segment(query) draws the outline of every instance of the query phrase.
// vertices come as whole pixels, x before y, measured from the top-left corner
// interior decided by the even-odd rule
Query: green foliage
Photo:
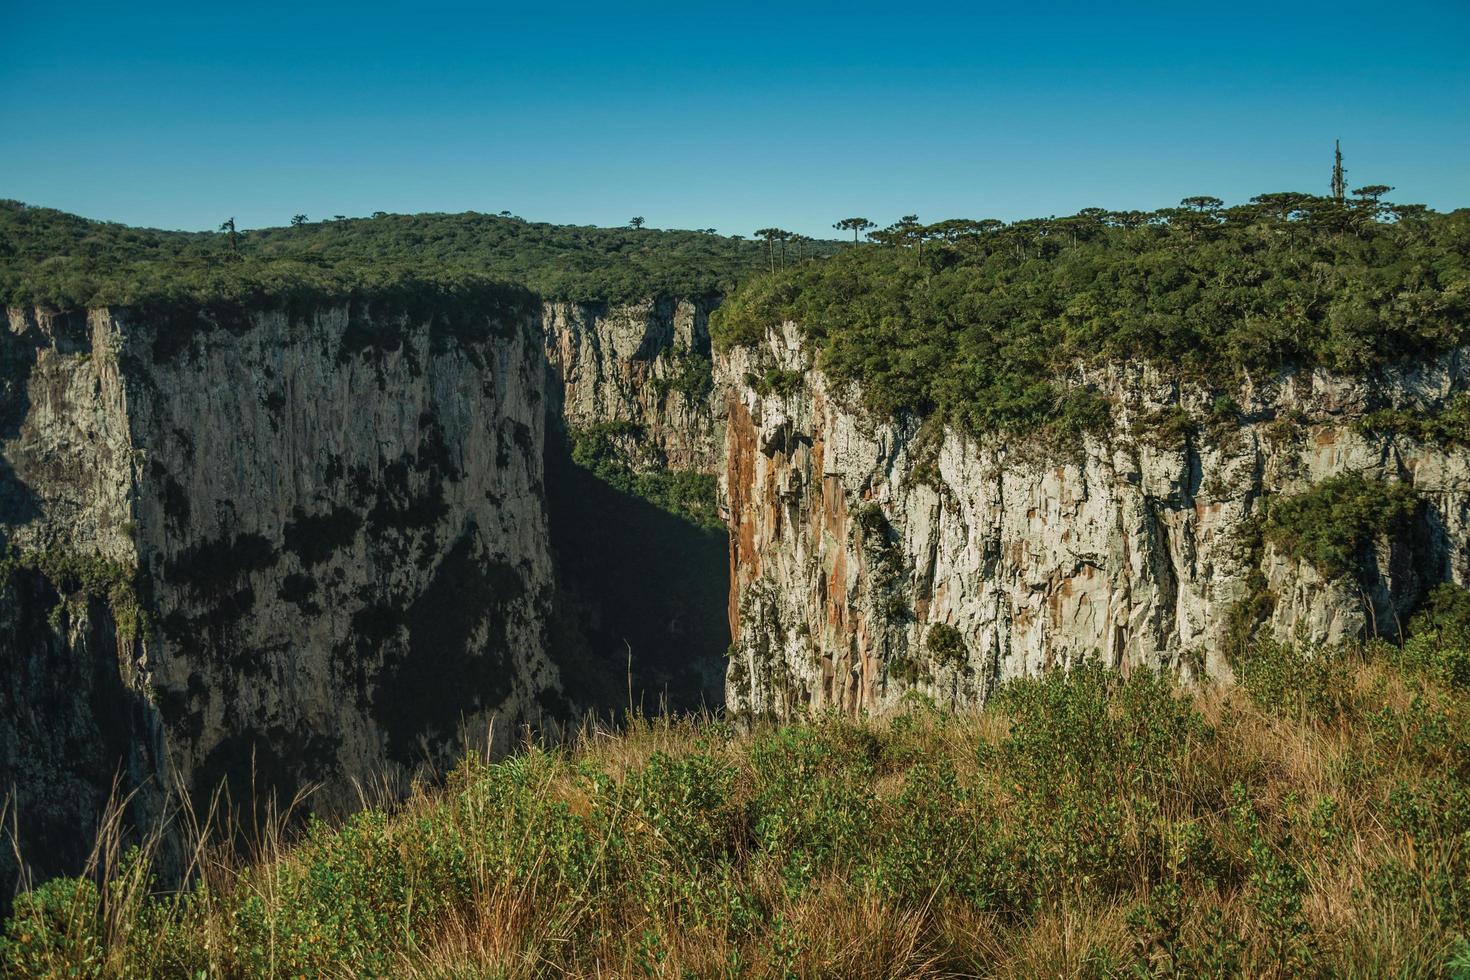
[[[1470,939],[1461,938],[1456,944],[1446,965],[1447,974],[1451,980],[1470,980]]]
[[[677,391],[691,405],[702,404],[714,390],[712,358],[692,350],[684,350],[674,358],[671,372],[667,376],[654,378],[650,383],[651,389],[661,397]]]
[[[1325,721],[1333,720],[1341,714],[1351,693],[1347,687],[1351,671],[1346,650],[1328,648],[1311,650],[1298,646],[1267,641],[1259,641],[1251,645],[1236,659],[1235,668],[1241,684],[1259,706],[1276,713],[1285,714],[1305,713]]]
[[[1355,474],[1344,474],[1321,481],[1302,494],[1269,500],[1264,531],[1266,538],[1286,553],[1309,562],[1327,577],[1344,577],[1360,566],[1363,552],[1376,538],[1392,532],[1415,513],[1421,503],[1413,487],[1405,483],[1380,481]]]
[[[713,474],[639,466],[628,448],[642,441],[642,428],[631,422],[611,422],[569,432],[573,461],[620,491],[639,497],[705,528],[723,532],[724,525],[718,510],[718,480]]]
[[[942,623],[936,623],[929,627],[925,640],[925,646],[932,658],[941,665],[952,667],[960,667],[966,664],[968,657],[968,651],[962,634],[955,627]]]
[[[390,286],[494,290],[496,282],[514,282],[543,297],[579,301],[639,300],[654,295],[697,296],[726,291],[766,264],[761,244],[695,231],[661,231],[554,225],[474,213],[377,216],[243,231],[233,246],[234,233],[160,231],[94,221],[50,209],[0,201],[0,294],[6,302],[68,308],[107,304],[254,303],[379,291]],[[818,253],[834,250],[835,243],[815,243]]]
[[[104,936],[101,926],[100,894],[95,884],[87,879],[58,878],[17,896],[13,910],[0,939],[0,964],[6,976],[33,977],[61,975],[58,967],[65,963],[67,977],[104,977]]]
[[[1358,430],[1368,434],[1402,434],[1421,441],[1448,447],[1470,445],[1470,393],[1461,392],[1452,397],[1435,411],[1429,413],[1395,409],[1381,409],[1370,412],[1357,423]]]
[[[1470,704],[1464,692],[1366,651],[1297,653],[1273,646],[1247,658],[1244,692],[1190,692],[1143,668],[1126,677],[1092,662],[1008,685],[982,716],[951,716],[926,707],[882,721],[826,714],[740,734],[727,722],[635,722],[623,737],[594,736],[574,751],[531,748],[492,765],[469,757],[434,790],[393,811],[369,809],[336,826],[317,820],[276,858],[212,873],[211,884],[174,897],[143,890],[129,900],[110,882],[111,912],[91,881],[62,879],[20,896],[0,942],[0,972],[14,976],[534,974],[650,971],[672,975],[919,975],[941,963],[947,975],[1083,975],[1081,956],[1101,975],[1176,976],[1425,975],[1460,969],[1470,912]],[[1459,600],[1441,599],[1430,618],[1459,617]],[[923,959],[894,960],[889,941]]]
[[[85,554],[59,547],[51,547],[43,550],[7,550],[0,558],[0,589],[4,586],[16,570],[24,569],[39,572],[57,592],[59,600],[48,617],[53,628],[60,628],[65,615],[90,598],[107,600],[119,637],[134,639],[148,628],[148,618],[143,609],[134,584],[136,572],[133,568],[95,554]]]
[[[1407,639],[1398,655],[1405,666],[1427,672],[1443,683],[1458,688],[1470,688],[1470,590],[1443,582],[1433,589],[1422,606],[1410,620]]]
[[[1031,430],[1063,419],[1072,433],[1101,422],[1103,406],[1070,404],[1089,393],[1062,379],[1075,364],[1135,359],[1213,380],[1294,365],[1322,365],[1351,373],[1465,344],[1470,320],[1470,211],[1436,214],[1409,205],[1388,210],[1305,195],[1268,195],[1228,210],[1168,209],[1147,214],[1088,211],[1066,218],[1014,222],[947,222],[887,237],[893,246],[848,247],[831,258],[759,277],[744,284],[711,318],[718,346],[758,346],[770,325],[794,320],[819,350],[818,365],[838,380],[861,380],[867,406],[879,415],[936,413],[973,432]]]
[[[804,381],[804,372],[772,368],[760,374],[749,373],[744,379],[745,383],[762,395],[774,394],[784,398],[789,397],[799,391]]]

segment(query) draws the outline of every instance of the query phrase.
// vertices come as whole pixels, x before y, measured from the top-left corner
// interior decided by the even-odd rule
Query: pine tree
[[[1333,199],[1340,203],[1344,202],[1346,194],[1345,170],[1342,164],[1342,156],[1340,148],[1340,139],[1335,144],[1335,157],[1332,177],[1331,190]]]

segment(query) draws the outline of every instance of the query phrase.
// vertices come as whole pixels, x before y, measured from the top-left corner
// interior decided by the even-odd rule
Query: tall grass
[[[1463,940],[1470,917],[1470,696],[1445,673],[1382,648],[1313,651],[1262,646],[1240,664],[1241,686],[1187,690],[1146,671],[1125,678],[1093,666],[1011,685],[985,712],[958,716],[921,704],[883,720],[824,716],[742,729],[720,719],[638,719],[618,733],[588,728],[571,748],[531,746],[497,763],[468,755],[440,787],[416,789],[405,803],[371,806],[337,826],[314,820],[292,835],[268,821],[244,858],[196,819],[188,890],[157,892],[148,873],[158,837],[125,854],[110,823],[88,875],[46,883],[21,895],[0,943],[0,968],[15,976],[399,976],[412,977],[651,976],[1412,976],[1466,973],[1470,958]]]

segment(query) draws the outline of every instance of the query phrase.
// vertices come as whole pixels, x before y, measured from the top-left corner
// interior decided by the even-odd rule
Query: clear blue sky
[[[166,227],[208,229],[234,214],[243,227],[285,223],[291,216],[508,209],[530,219],[608,225],[642,214],[653,227],[711,227],[743,234],[768,224],[824,235],[834,219],[858,213],[885,224],[902,215],[1012,218],[1073,212],[1080,207],[1147,208],[1203,192],[1234,202],[1267,190],[1327,191],[1332,140],[1342,138],[1351,185],[1380,181],[1400,188],[1391,198],[1447,209],[1470,205],[1470,0],[1384,3],[1027,2],[1002,4],[528,3],[174,3],[0,1],[0,195],[112,220]]]

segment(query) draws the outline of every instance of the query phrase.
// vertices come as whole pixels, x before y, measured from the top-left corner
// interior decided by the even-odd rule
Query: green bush
[[[145,876],[113,878],[102,892],[88,880],[60,879],[20,896],[0,942],[0,975],[13,976],[581,975],[602,972],[684,975],[918,975],[941,964],[948,975],[1429,975],[1457,969],[1470,917],[1470,705],[1466,692],[1374,648],[1361,651],[1301,651],[1271,645],[1247,652],[1239,666],[1245,688],[1192,691],[1137,665],[1127,677],[1090,661],[1005,685],[982,715],[953,715],[925,705],[883,720],[826,713],[741,733],[726,722],[636,721],[624,735],[592,734],[575,750],[529,748],[494,764],[471,759],[400,808],[367,810],[337,825],[315,820],[274,859],[241,865],[211,850],[209,882],[179,896],[155,894]],[[1423,622],[1460,623],[1463,597],[1445,594],[1425,609]]]
[[[136,570],[121,563],[96,554],[86,554],[59,547],[52,547],[42,550],[7,550],[0,557],[0,588],[4,588],[15,571],[24,569],[39,572],[59,595],[59,602],[49,615],[53,628],[59,627],[63,616],[75,602],[91,598],[106,599],[119,635],[126,638],[135,638],[147,630],[148,620],[135,586]]]
[[[930,626],[925,637],[925,647],[936,662],[944,666],[957,667],[965,665],[968,660],[968,650],[962,634],[955,627],[942,623],[937,623]]]
[[[1401,652],[1402,661],[1408,666],[1427,671],[1444,683],[1459,688],[1470,687],[1470,591],[1446,582],[1435,587],[1409,622],[1408,637]]]
[[[76,977],[100,977],[104,975],[105,940],[101,920],[101,897],[95,884],[88,879],[56,878],[43,884],[35,890],[19,894],[0,941],[0,965],[7,976],[34,977],[61,975]]]
[[[653,391],[662,397],[676,391],[691,405],[701,404],[707,400],[714,390],[713,373],[713,364],[710,357],[691,350],[685,350],[673,358],[670,373],[666,376],[653,379],[650,385]]]
[[[1351,652],[1343,648],[1308,649],[1300,646],[1261,640],[1250,645],[1236,660],[1235,668],[1240,683],[1260,707],[1275,713],[1290,714],[1302,712],[1323,720],[1338,718],[1351,694],[1348,688]]]
[[[1424,412],[1395,409],[1379,409],[1369,413],[1356,424],[1359,431],[1370,434],[1400,434],[1446,447],[1470,445],[1470,393],[1462,393],[1453,396],[1435,412]]]
[[[1264,536],[1287,554],[1309,562],[1327,577],[1344,577],[1353,574],[1361,565],[1364,550],[1377,538],[1395,531],[1417,512],[1421,502],[1414,488],[1405,483],[1380,481],[1355,474],[1344,474],[1321,481],[1302,494],[1268,500]]]

